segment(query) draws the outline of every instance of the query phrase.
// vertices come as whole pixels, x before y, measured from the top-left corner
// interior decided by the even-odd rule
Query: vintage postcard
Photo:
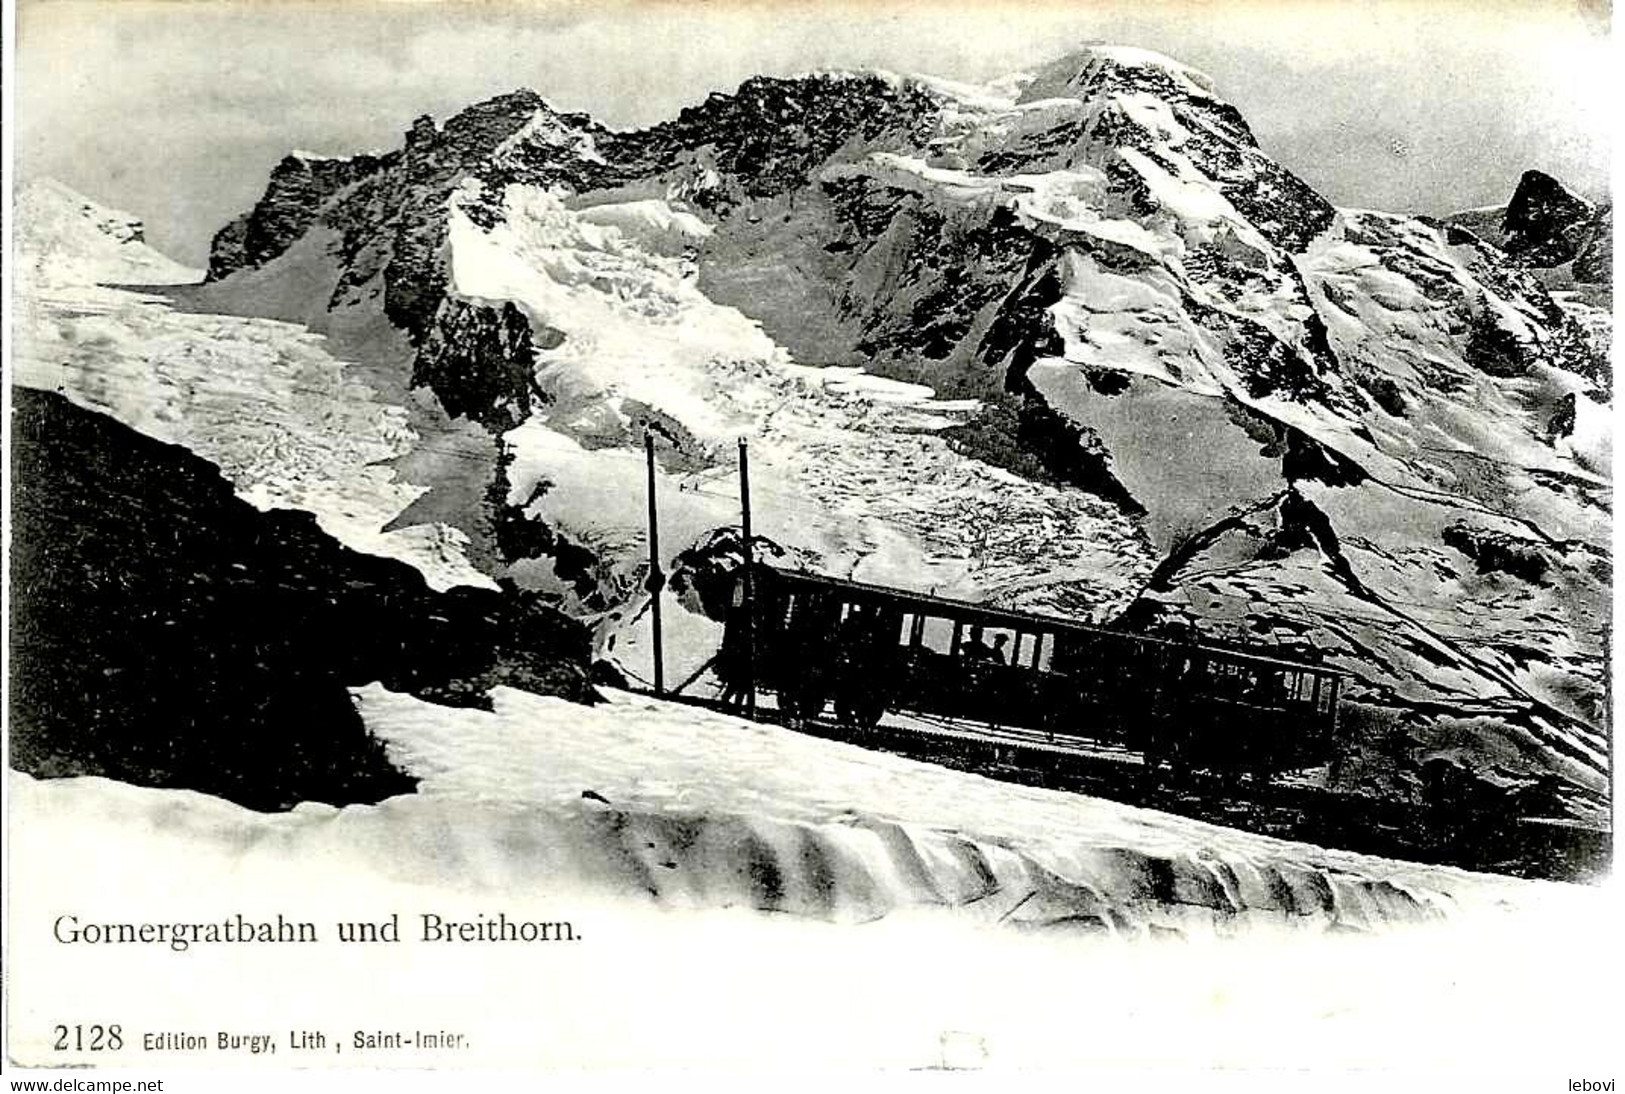
[[[12,1091],[459,1087],[470,1068],[591,1077],[657,1072],[788,1078],[1056,1071],[1117,1085],[1285,1087],[1443,1076],[1481,1090],[1604,1091],[1620,1080],[1610,667],[1612,640],[1613,41],[1606,2],[1379,0],[1371,3],[529,2],[20,0],[8,29],[5,1065]]]

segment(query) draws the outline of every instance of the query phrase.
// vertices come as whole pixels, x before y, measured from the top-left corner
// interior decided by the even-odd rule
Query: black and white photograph
[[[1049,1072],[1118,1088],[1610,1091],[1623,1078],[1614,858],[1611,167],[1619,98],[1608,0],[1033,2],[15,0],[6,26],[5,1068],[10,1082],[114,1079],[108,1090],[459,1089],[480,1068],[583,1084],[628,1075],[943,1081]]]

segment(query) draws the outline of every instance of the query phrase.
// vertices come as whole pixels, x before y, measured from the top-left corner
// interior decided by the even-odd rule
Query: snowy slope
[[[1547,901],[1583,899],[1579,890],[1396,862],[1293,844],[1074,795],[1023,788],[687,708],[612,693],[610,704],[594,709],[499,687],[494,712],[452,711],[373,687],[357,692],[364,719],[405,769],[421,779],[419,792],[369,807],[303,809],[292,816],[262,819],[200,796],[122,788],[93,778],[39,785],[15,775],[22,809],[149,815],[161,810],[199,846],[218,832],[263,828],[300,860],[359,853],[358,868],[442,887],[513,893],[531,878],[546,878],[549,888],[687,910],[742,908],[853,924],[932,907],[976,923],[1140,937],[1170,932],[1196,937],[1233,936],[1250,930],[1379,931],[1406,924],[1464,922]],[[388,847],[387,865],[365,850]]]
[[[448,238],[452,292],[483,305],[517,302],[533,324],[556,332],[561,341],[534,375],[547,404],[504,438],[510,456],[508,503],[599,542],[639,545],[646,521],[638,438],[645,429],[663,437],[664,532],[678,550],[737,520],[736,437],[750,438],[756,527],[762,535],[831,571],[886,584],[915,584],[978,599],[991,595],[1017,601],[1034,578],[1089,588],[1107,613],[1148,562],[1134,526],[1111,506],[956,456],[935,433],[967,412],[965,406],[934,401],[930,389],[850,373],[800,368],[749,319],[704,297],[680,266],[605,222],[610,205],[575,214],[547,192],[515,185],[505,195],[504,216],[492,230],[482,230],[454,203]],[[1023,549],[1048,560],[1042,575],[1033,575],[1010,556],[991,560],[966,557],[967,527],[985,506],[1024,528]]]
[[[1617,894],[1401,866],[1202,830],[1188,833],[1202,851],[1170,851],[1179,822],[1047,794],[1012,803],[1012,818],[1061,828],[1007,851],[991,830],[909,822],[883,802],[873,817],[838,813],[841,802],[788,814],[792,796],[773,778],[774,799],[658,805],[626,784],[651,745],[662,768],[686,736],[684,720],[648,717],[662,733],[639,732],[635,720],[588,730],[592,743],[638,746],[601,786],[616,805],[585,801],[563,772],[552,800],[481,800],[453,792],[411,795],[372,806],[259,815],[202,795],[82,779],[37,781],[10,775],[10,867],[33,882],[10,906],[11,937],[46,939],[61,910],[162,923],[280,912],[317,922],[325,944],[305,947],[16,946],[7,988],[42,1013],[61,1013],[93,987],[102,1006],[129,1014],[182,969],[193,991],[171,994],[164,1014],[176,1029],[276,1029],[282,1014],[326,1030],[443,1028],[450,1005],[472,1051],[335,1057],[339,1066],[510,1067],[549,1071],[695,1067],[776,1075],[814,1046],[818,1069],[1004,1069],[1019,1084],[1043,1066],[1080,1070],[1369,1069],[1373,1063],[1486,1074],[1485,1089],[1507,1088],[1508,1072],[1534,1077],[1560,1055],[1582,1074],[1608,1074],[1614,1031],[1599,963],[1618,915]],[[566,946],[332,943],[332,922],[379,918],[395,909],[408,936],[420,915],[573,921],[579,942]],[[899,762],[863,771],[858,757],[812,768],[861,804],[912,779]],[[1181,897],[1258,901],[1266,879],[1279,896],[1247,912],[1168,904],[1148,895],[1178,877]],[[23,1061],[50,1059],[49,1027],[14,1009],[12,1052]],[[747,738],[752,759],[808,759],[804,752]],[[839,870],[836,900],[812,901],[811,873]],[[166,1054],[165,1067],[219,1066],[214,1052]],[[962,775],[943,788],[998,807]],[[1476,1032],[1472,1038],[1438,1036],[1441,1015]],[[707,741],[753,730],[733,723],[699,730]],[[240,1061],[282,1069],[293,1061],[283,1051]],[[542,737],[567,740],[562,726],[542,725]]]
[[[14,268],[26,286],[103,283],[164,285],[195,282],[203,279],[203,271],[183,266],[145,244],[143,223],[132,215],[100,205],[53,179],[40,179],[22,186],[17,194],[13,211],[15,258]]]
[[[350,364],[331,355],[323,339],[301,325],[272,319],[191,313],[171,307],[163,298],[92,284],[96,281],[136,282],[184,271],[121,233],[132,223],[119,217],[91,223],[81,199],[63,186],[39,184],[19,200],[19,238],[25,234],[24,210],[32,215],[32,242],[46,248],[32,261],[44,275],[21,282],[13,313],[13,364],[16,383],[65,394],[79,405],[105,413],[154,438],[183,445],[219,466],[243,498],[260,508],[299,508],[315,513],[325,530],[353,549],[406,561],[420,569],[434,587],[495,584],[467,562],[462,534],[439,523],[390,530],[389,523],[424,491],[403,481],[384,464],[412,447],[415,440],[403,408],[380,402]],[[72,231],[43,232],[46,225],[72,226]]]
[[[586,869],[611,869],[622,887],[648,886],[659,901],[689,906],[736,904],[846,920],[869,920],[911,905],[948,905],[978,917],[993,913],[976,905],[991,899],[1002,921],[1025,926],[1060,923],[1135,934],[1158,928],[1197,933],[1234,931],[1251,924],[1365,928],[1443,918],[1540,891],[1450,869],[1418,867],[1273,840],[1077,795],[1013,786],[852,746],[824,742],[775,727],[613,692],[609,705],[586,712],[564,702],[501,689],[494,713],[447,713],[375,687],[360,693],[362,716],[428,796],[562,813],[562,843],[615,841],[584,857]],[[608,804],[582,801],[589,789]]]

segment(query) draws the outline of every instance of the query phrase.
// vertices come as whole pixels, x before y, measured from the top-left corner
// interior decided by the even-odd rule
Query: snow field
[[[512,454],[509,499],[591,543],[637,543],[646,533],[642,446],[604,423],[627,423],[638,406],[672,417],[688,436],[660,453],[662,547],[673,556],[716,527],[738,524],[737,438],[750,440],[754,530],[788,549],[810,553],[826,571],[968,597],[1043,598],[1028,587],[1072,584],[1099,593],[1104,611],[1127,595],[1150,564],[1148,548],[1129,520],[1100,500],[1030,482],[955,453],[934,431],[961,419],[975,404],[936,401],[930,388],[865,375],[853,369],[815,369],[796,364],[746,316],[705,299],[682,262],[645,249],[624,204],[570,211],[556,194],[514,184],[505,193],[505,218],[489,233],[454,209],[450,247],[456,292],[473,300],[517,302],[537,326],[563,332],[563,342],[542,355],[537,378],[557,401],[504,438]],[[680,215],[661,202],[639,201],[634,223]],[[990,523],[1020,532],[990,542],[977,530]],[[1036,582],[1030,571],[1033,558],[1045,558],[1047,574]]]
[[[200,282],[204,272],[178,263],[145,244],[143,222],[130,214],[95,203],[55,180],[39,179],[20,187],[11,216],[15,226],[15,267],[23,291],[100,283],[161,285]]]
[[[18,382],[64,395],[159,440],[179,444],[219,466],[240,497],[259,508],[305,509],[314,513],[323,529],[350,548],[412,564],[438,590],[461,584],[496,587],[464,557],[465,534],[444,524],[423,524],[385,533],[384,528],[424,490],[402,482],[383,464],[411,449],[414,438],[403,409],[376,401],[371,389],[355,380],[347,364],[327,353],[321,338],[301,326],[274,320],[179,313],[151,296],[78,285],[35,297],[16,311],[14,363]]]
[[[526,843],[552,848],[536,868],[623,896],[673,907],[748,907],[858,923],[912,908],[939,907],[973,919],[1138,936],[1165,930],[1198,936],[1232,935],[1253,927],[1369,930],[1483,914],[1495,908],[1537,903],[1567,889],[1294,844],[1083,796],[1016,786],[690,707],[613,692],[603,706],[589,708],[496,688],[494,712],[447,710],[373,686],[355,691],[363,717],[397,763],[421,779],[419,795],[511,817],[537,834]]]
[[[10,774],[12,866],[33,881],[8,920],[13,1058],[48,1060],[50,1015],[84,1005],[87,984],[107,1012],[162,1014],[164,1028],[273,1030],[283,1039],[290,1013],[314,1028],[460,1028],[473,1040],[465,1054],[423,1053],[415,1066],[507,1066],[550,1070],[703,1067],[782,1073],[787,1059],[811,1070],[942,1067],[1112,1069],[1417,1067],[1467,1071],[1606,1066],[1611,1031],[1597,951],[1613,909],[1595,894],[1382,934],[1260,931],[1223,940],[1157,934],[1153,938],[992,926],[1006,906],[990,898],[963,910],[917,907],[857,926],[736,909],[658,909],[649,899],[596,895],[558,865],[572,854],[561,838],[611,828],[610,813],[575,831],[533,812],[424,794],[341,811],[311,805],[288,815],[259,815],[192,793],[135,788],[94,779],[40,781]],[[177,954],[162,946],[67,946],[52,941],[52,920],[66,910],[88,921],[178,922],[278,915],[315,922],[323,942],[306,946],[205,946]],[[428,944],[417,939],[421,913],[463,921],[504,913],[510,918],[570,922],[580,940],[566,945]],[[332,942],[334,922],[385,918],[400,914],[401,945],[342,945]],[[281,1052],[232,1060],[238,1067],[287,1067],[300,1061]],[[320,1062],[333,1067],[377,1066],[377,1061],[349,1050]],[[206,1054],[175,1054],[165,1066],[220,1066]],[[1473,1036],[1439,1037],[1443,1015]]]

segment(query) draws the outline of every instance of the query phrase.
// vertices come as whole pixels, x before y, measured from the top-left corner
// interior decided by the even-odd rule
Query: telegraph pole
[[[756,713],[756,692],[753,587],[753,555],[747,441],[742,437],[738,440],[740,487],[741,493],[743,554],[742,601],[745,640],[743,648],[746,683],[746,715],[754,720]]]
[[[649,536],[649,575],[644,586],[650,595],[653,645],[653,680],[654,692],[657,697],[664,694],[662,639],[661,594],[665,581],[660,560],[656,499],[656,466],[653,434],[646,432],[645,443],[647,462],[647,489]]]

